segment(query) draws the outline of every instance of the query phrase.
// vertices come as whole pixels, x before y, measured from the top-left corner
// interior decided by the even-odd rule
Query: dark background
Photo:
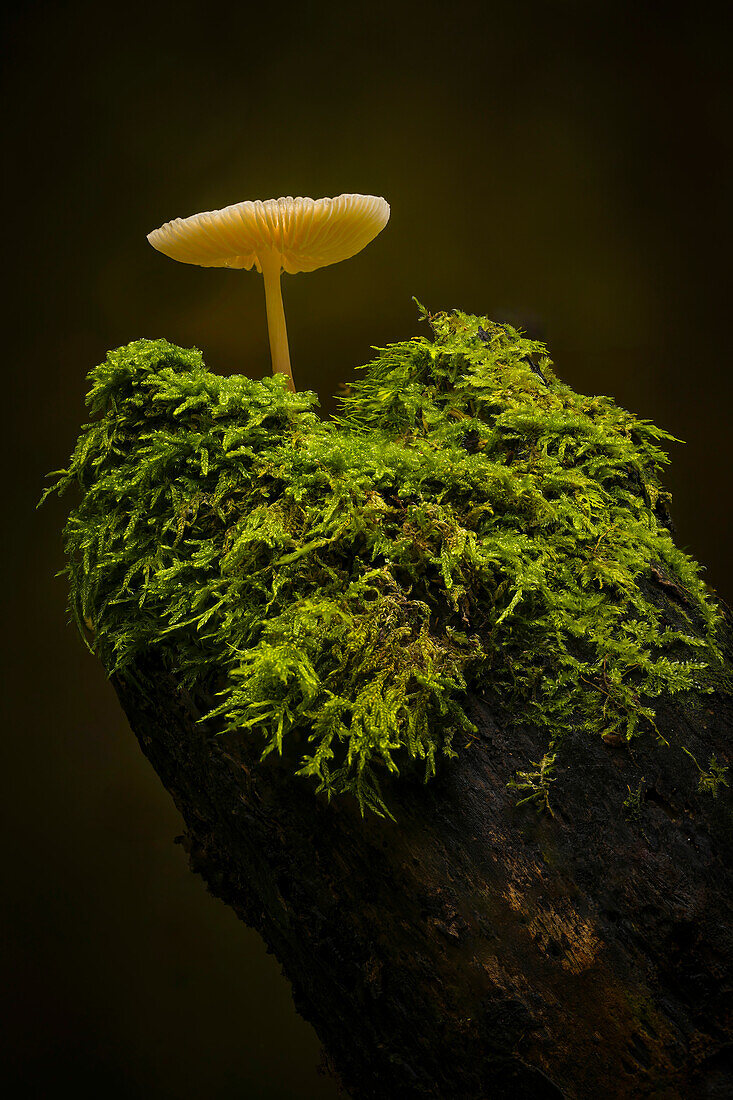
[[[317,390],[328,412],[336,386],[378,345],[420,334],[413,293],[433,311],[456,307],[520,324],[548,342],[559,374],[580,391],[605,393],[680,437],[669,476],[680,543],[708,567],[709,583],[731,596],[730,270],[730,100],[723,80],[731,49],[712,8],[558,2],[421,5],[392,3],[299,5],[105,4],[25,4],[5,23],[3,265],[8,278],[3,346],[7,623],[3,731],[4,946],[8,957],[5,1080],[16,1096],[55,1096],[71,1085],[77,1098],[334,1098],[335,1085],[315,1072],[320,1050],[314,1031],[297,1017],[278,966],[259,942],[187,869],[177,814],[135,743],[101,668],[66,621],[60,532],[67,504],[54,501],[34,514],[45,472],[64,465],[84,415],[85,374],[111,348],[142,336],[202,347],[210,370],[261,375],[269,370],[263,291],[258,275],[177,265],[150,249],[144,235],[166,220],[250,198],[359,192],[385,195],[393,208],[389,226],[362,254],[342,265],[283,280],[296,385]]]

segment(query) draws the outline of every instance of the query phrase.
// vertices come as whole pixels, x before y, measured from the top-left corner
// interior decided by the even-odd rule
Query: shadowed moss
[[[222,729],[247,731],[261,739],[263,756],[289,742],[303,746],[297,774],[314,777],[319,791],[355,794],[362,808],[386,813],[378,776],[418,761],[429,779],[440,757],[455,755],[456,734],[473,730],[463,708],[466,690],[489,692],[511,716],[547,730],[547,756],[515,781],[524,796],[547,804],[549,773],[570,726],[616,739],[654,731],[654,699],[662,693],[711,689],[719,654],[715,639],[719,616],[693,561],[675,546],[665,521],[668,498],[659,485],[669,434],[619,408],[610,398],[580,396],[556,378],[544,346],[509,327],[458,312],[430,317],[435,339],[418,338],[379,349],[330,422],[318,419],[314,393],[288,393],[281,375],[256,381],[207,373],[200,352],[144,339],[113,351],[89,376],[92,422],[83,428],[68,469],[57,473],[50,493],[77,485],[82,494],[65,527],[71,611],[88,644],[110,672],[125,674],[138,656],[155,646],[183,684],[218,692],[217,716]],[[653,574],[682,596],[674,623],[653,601],[647,581]]]

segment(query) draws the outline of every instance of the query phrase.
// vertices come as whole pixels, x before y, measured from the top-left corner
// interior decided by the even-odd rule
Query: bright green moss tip
[[[379,349],[332,421],[319,420],[314,393],[288,393],[281,376],[256,381],[207,373],[200,352],[144,339],[114,351],[90,373],[92,422],[83,428],[68,470],[59,473],[51,492],[78,486],[82,496],[64,528],[72,612],[82,633],[109,672],[126,673],[140,655],[154,648],[185,685],[219,693],[215,715],[221,730],[242,730],[260,739],[264,755],[289,743],[299,755],[298,774],[311,777],[329,797],[351,791],[363,808],[386,812],[378,777],[419,761],[426,779],[472,728],[462,706],[467,689],[488,692],[510,716],[545,728],[549,747],[545,760],[517,780],[518,787],[545,801],[549,771],[569,727],[627,738],[654,730],[655,696],[705,687],[719,658],[715,637],[719,617],[693,562],[675,546],[665,522],[667,496],[659,486],[667,433],[619,408],[610,398],[579,396],[555,377],[545,347],[509,327],[457,312],[430,317],[435,339],[418,338]],[[685,593],[690,613],[670,622],[645,593],[653,569]]]

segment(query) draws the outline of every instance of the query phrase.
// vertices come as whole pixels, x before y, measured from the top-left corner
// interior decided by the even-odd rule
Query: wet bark
[[[733,1024],[730,1011],[732,920],[733,819],[731,788],[721,787],[717,798],[698,790],[699,770],[682,745],[706,768],[712,754],[730,764],[733,701],[727,693],[661,700],[658,726],[670,747],[660,746],[649,733],[625,747],[570,733],[551,793],[552,815],[520,806],[507,781],[542,757],[546,745],[538,732],[509,726],[488,695],[470,699],[478,734],[430,785],[402,777],[384,789],[397,821],[362,818],[351,801],[325,803],[305,780],[292,777],[288,759],[257,763],[257,746],[248,735],[225,734],[198,722],[209,701],[190,697],[153,655],[115,687],[140,744],[183,815],[191,864],[215,893],[261,934],[292,984],[296,1007],[315,1027],[335,1072],[352,1100],[595,1097],[715,1098],[733,1095]],[[650,582],[673,617],[681,596],[657,577]]]

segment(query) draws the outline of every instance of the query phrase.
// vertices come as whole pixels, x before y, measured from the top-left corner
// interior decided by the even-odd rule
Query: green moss
[[[641,777],[635,789],[633,789],[627,783],[628,796],[622,804],[622,808],[627,817],[632,820],[638,822],[642,815],[645,777]]]
[[[626,738],[654,730],[654,699],[662,693],[708,688],[719,656],[715,640],[719,617],[693,562],[676,547],[664,522],[667,497],[659,482],[669,435],[603,397],[579,396],[555,377],[544,346],[511,328],[457,312],[430,317],[435,339],[418,338],[379,349],[330,422],[317,418],[315,394],[286,392],[282,378],[219,377],[206,371],[199,352],[145,339],[114,351],[90,374],[92,422],[83,428],[68,470],[58,473],[52,492],[78,485],[82,495],[65,528],[72,615],[109,672],[126,673],[137,657],[154,647],[184,683],[220,692],[215,712],[223,730],[242,729],[259,738],[264,753],[300,745],[298,770],[330,795],[352,792],[364,808],[385,812],[378,776],[419,763],[427,780],[441,757],[455,755],[456,734],[472,730],[462,705],[467,688],[489,691],[510,715],[546,729],[548,761],[557,758],[567,728]],[[668,622],[644,585],[652,570],[684,594],[687,610]],[[519,789],[546,803],[550,768],[518,776]]]
[[[717,800],[720,787],[729,785],[727,775],[729,768],[717,760],[715,754],[711,755],[707,770],[702,768],[690,750],[683,746],[683,750],[694,762],[699,772],[698,793],[710,793]]]

